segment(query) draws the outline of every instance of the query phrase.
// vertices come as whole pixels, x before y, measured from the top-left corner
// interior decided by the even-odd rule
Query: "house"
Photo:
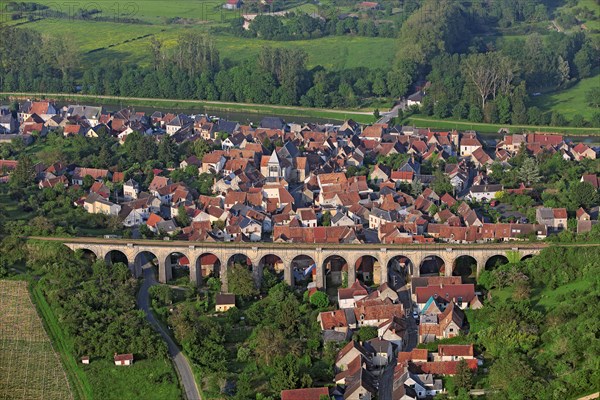
[[[360,368],[356,374],[346,378],[346,388],[344,394],[344,400],[370,400],[376,397],[378,389],[377,379],[369,372],[364,368]]]
[[[503,186],[499,184],[486,184],[482,185],[472,185],[466,197],[470,200],[479,201],[488,201],[492,200],[496,197],[497,193],[503,190]]]
[[[72,180],[73,184],[79,185],[83,185],[83,181],[85,177],[89,175],[96,181],[101,181],[107,179],[109,174],[109,171],[105,169],[87,168],[82,168],[78,167],[73,171]]]
[[[318,388],[307,388],[286,390],[282,390],[280,394],[281,400],[323,400],[323,398],[329,399],[329,389],[326,387],[320,387]]]
[[[433,354],[434,361],[457,361],[462,359],[469,360],[474,359],[474,352],[473,343],[468,345],[438,345],[438,352]]]
[[[536,221],[540,224],[545,225],[547,228],[555,230],[555,231],[565,229],[567,226],[567,212],[565,208],[555,208],[539,207],[536,211]]]
[[[378,338],[375,338],[370,340],[365,343],[365,348],[372,353],[372,364],[379,367],[382,367],[386,365],[391,361],[394,354],[394,350],[393,346],[391,342],[387,340]]]
[[[465,157],[470,157],[478,149],[482,149],[483,147],[481,143],[477,138],[473,137],[465,137],[460,140],[460,145],[459,149],[460,153],[460,156]]]
[[[380,4],[376,2],[365,1],[360,3],[359,2],[358,9],[363,10],[378,10],[382,9]]]
[[[596,159],[596,152],[591,148],[583,143],[578,143],[571,151],[575,158],[575,160],[580,161],[585,158],[594,159]]]
[[[433,314],[421,315],[419,327],[419,341],[422,343],[427,343],[436,340],[458,336],[464,327],[465,316],[463,311],[451,301],[444,311],[440,314],[437,315]]]
[[[349,326],[352,321],[348,321],[348,314],[346,310],[340,309],[341,310],[328,311],[319,313],[317,317],[317,321],[319,322],[322,331],[333,331],[345,333],[349,332]]]
[[[474,284],[441,284],[439,285],[433,285],[422,287],[416,287],[415,292],[416,302],[420,310],[423,310],[428,301],[432,298],[438,303],[447,304],[454,301],[459,308],[463,309],[467,308],[471,301],[476,297]]]
[[[406,319],[403,317],[396,316],[382,323],[378,327],[378,337],[386,340],[394,344],[398,350],[402,350],[406,342],[407,337],[408,333],[408,325]]]
[[[363,359],[369,360],[371,359],[370,354],[363,346],[356,341],[351,341],[339,351],[336,357],[335,366],[339,371],[343,371],[348,369],[349,364],[358,357],[361,356],[365,358]]]
[[[235,296],[236,295],[232,294],[221,293],[216,295],[215,300],[216,304],[215,309],[218,312],[225,312],[232,308],[236,307],[235,300]]]
[[[420,107],[426,94],[424,90],[420,90],[408,96],[406,103],[407,107],[410,107],[415,106]]]
[[[408,372],[405,379],[403,384],[407,387],[412,389],[418,399],[430,398],[438,394],[443,392],[443,381],[440,379],[434,379],[432,374],[415,374]]]
[[[82,356],[81,360],[82,364],[89,365],[90,363],[90,357],[88,356]]]
[[[119,354],[115,353],[114,356],[114,361],[115,365],[120,366],[129,366],[133,364],[134,358],[133,354],[129,353],[130,354]]]
[[[581,182],[587,182],[591,184],[595,189],[599,189],[600,187],[600,177],[594,174],[584,174],[583,176],[582,174]]]
[[[85,210],[89,213],[103,214],[107,215],[116,216],[118,215],[121,209],[121,205],[113,203],[107,200],[98,193],[91,193],[85,200],[83,206]]]
[[[124,198],[127,202],[128,201],[134,200],[138,198],[139,190],[139,184],[135,181],[133,179],[129,179],[128,181],[123,184],[123,192]]]
[[[360,300],[366,297],[368,293],[366,286],[361,282],[357,279],[349,288],[338,288],[338,305],[340,309],[349,309],[354,308],[356,301]]]
[[[227,9],[228,10],[233,10],[241,8],[242,2],[241,0],[227,0],[227,1],[224,5],[223,3],[223,8]]]
[[[205,155],[202,159],[202,165],[201,169],[203,173],[211,173],[218,174],[222,170],[225,165],[226,161],[225,157],[221,154],[216,152],[212,152]]]

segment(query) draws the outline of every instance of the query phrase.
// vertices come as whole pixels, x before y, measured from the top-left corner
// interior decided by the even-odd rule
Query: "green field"
[[[584,79],[568,89],[544,94],[532,98],[533,104],[546,111],[557,111],[564,115],[568,119],[572,118],[574,114],[580,114],[589,120],[594,113],[600,112],[600,109],[595,109],[591,107],[586,103],[585,98],[586,93],[591,87],[600,86],[600,72],[592,77]]]
[[[102,10],[100,16],[114,18],[116,22],[69,19],[45,18],[30,22],[23,19],[11,23],[52,35],[68,37],[83,55],[86,63],[113,63],[117,61],[125,63],[133,62],[148,66],[149,42],[152,36],[164,41],[166,47],[174,45],[177,37],[182,31],[191,30],[207,31],[211,27],[219,26],[224,27],[228,26],[227,20],[241,16],[241,10],[233,11],[224,10],[221,6],[224,2],[203,0],[196,1],[182,0],[169,1],[168,5],[157,0],[143,0],[136,2],[123,4],[102,0],[89,7]],[[225,34],[219,34],[214,37],[222,57],[236,62],[254,58],[263,46],[302,48],[309,54],[308,67],[321,65],[329,69],[342,69],[362,66],[372,68],[387,67],[395,54],[394,39],[386,38],[344,37],[329,37],[298,41],[269,41],[236,37]],[[313,4],[300,2],[289,8],[294,11],[315,12],[318,8]],[[68,9],[51,0],[41,0],[37,3],[49,5],[52,9],[67,13]],[[137,23],[126,23],[118,19],[129,17],[141,20]],[[177,17],[186,19],[175,24],[167,19]]]

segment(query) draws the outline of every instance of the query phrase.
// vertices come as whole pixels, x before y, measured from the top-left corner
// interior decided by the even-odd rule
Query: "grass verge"
[[[79,365],[73,354],[73,344],[63,333],[53,312],[46,300],[37,282],[31,281],[29,287],[32,299],[41,317],[46,330],[59,355],[66,372],[69,381],[73,390],[74,399],[93,399],[92,388],[85,373]]]

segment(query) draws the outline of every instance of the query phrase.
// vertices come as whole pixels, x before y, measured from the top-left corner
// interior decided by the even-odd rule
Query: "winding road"
[[[155,317],[151,311],[149,296],[149,288],[157,283],[151,264],[147,264],[143,266],[143,282],[138,294],[137,299],[138,307],[145,312],[147,319],[152,326],[162,337],[167,343],[168,347],[168,351],[180,378],[180,381],[184,388],[186,400],[201,400],[201,398],[192,370],[188,361],[177,345]]]

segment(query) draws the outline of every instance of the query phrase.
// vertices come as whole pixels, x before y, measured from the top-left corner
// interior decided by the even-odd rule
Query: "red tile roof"
[[[321,396],[329,396],[328,388],[324,387],[319,388],[307,388],[299,389],[285,390],[281,391],[281,400],[320,400]]]

